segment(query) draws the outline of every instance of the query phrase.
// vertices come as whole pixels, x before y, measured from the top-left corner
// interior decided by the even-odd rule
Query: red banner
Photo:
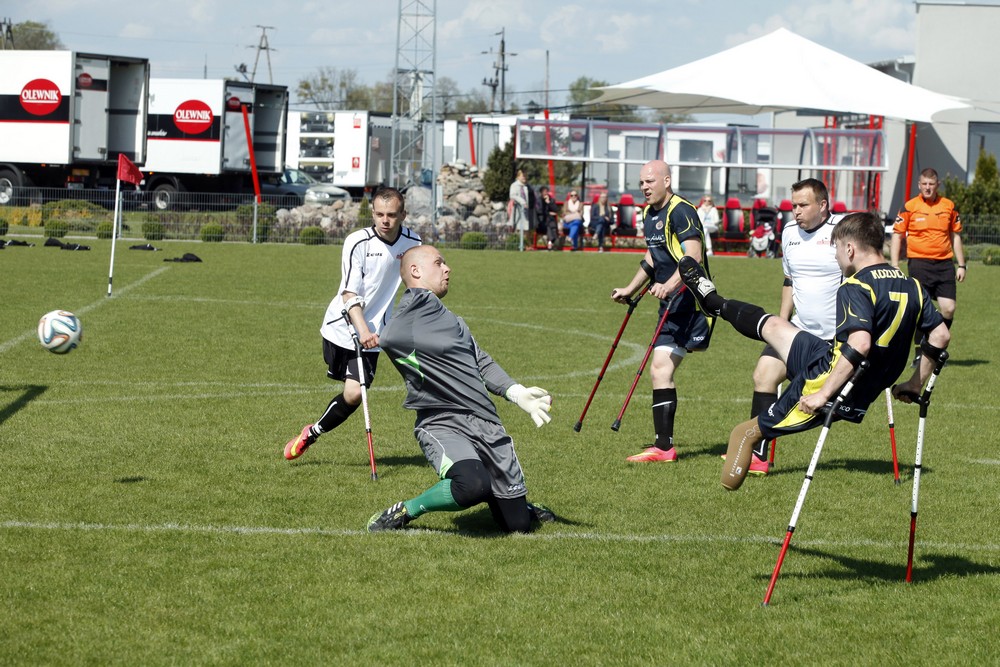
[[[118,180],[127,182],[137,186],[140,184],[143,179],[142,173],[136,165],[128,158],[123,154],[119,154],[117,176]]]

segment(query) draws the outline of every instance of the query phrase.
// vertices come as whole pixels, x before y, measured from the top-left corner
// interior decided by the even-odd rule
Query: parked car
[[[285,167],[284,173],[266,178],[261,182],[261,192],[263,196],[281,206],[292,207],[305,204],[322,205],[328,205],[339,200],[350,201],[350,193],[346,190],[328,183],[320,182],[302,170]]]

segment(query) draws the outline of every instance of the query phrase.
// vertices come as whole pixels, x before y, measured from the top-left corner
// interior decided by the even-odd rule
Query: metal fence
[[[351,231],[372,224],[369,202],[359,199],[338,201],[325,206],[303,205],[297,195],[265,195],[259,206],[251,194],[215,193],[177,193],[166,208],[161,207],[150,194],[129,189],[122,196],[122,237],[153,242],[172,239],[183,240],[327,244],[340,244]],[[5,204],[0,204],[0,235],[111,238],[115,195],[114,190],[96,190],[17,188]],[[408,224],[429,242],[464,247],[515,250],[520,247],[520,234],[507,227],[505,216],[477,217],[470,210],[439,210],[435,225],[429,212],[414,204],[421,198],[408,196]],[[964,215],[963,220],[963,239],[970,260],[978,260],[979,246],[1000,245],[1000,215]],[[623,239],[621,249],[642,249],[641,239]],[[534,234],[528,231],[524,240],[525,247],[533,247]],[[535,247],[544,249],[546,240],[539,238]]]

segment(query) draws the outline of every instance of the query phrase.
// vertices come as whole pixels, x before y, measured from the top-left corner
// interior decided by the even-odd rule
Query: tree
[[[591,105],[585,104],[599,97],[601,93],[592,88],[610,85],[606,82],[593,79],[585,76],[581,76],[570,84],[567,103],[573,116],[585,118],[599,118],[624,122],[642,122],[642,118],[638,113],[636,107],[622,104],[601,104]]]
[[[299,81],[296,92],[299,101],[313,104],[317,110],[352,109],[366,109],[370,96],[367,87],[359,83],[357,71],[352,69],[340,70],[334,67],[320,67],[315,74]]]
[[[957,209],[965,216],[995,215],[1000,214],[1000,173],[998,169],[996,156],[982,149],[977,160],[975,175],[972,184],[966,184],[961,180],[950,175],[945,177],[943,185],[943,191],[946,196],[954,201]]]
[[[51,30],[47,22],[26,21],[12,26],[12,32],[14,48],[24,50],[60,50],[65,48],[58,36]]]
[[[488,158],[486,169],[482,176],[484,188],[484,193],[492,202],[506,202],[509,196],[509,186],[513,181],[516,174],[514,159],[514,142],[511,141],[502,146],[496,146],[491,152]]]

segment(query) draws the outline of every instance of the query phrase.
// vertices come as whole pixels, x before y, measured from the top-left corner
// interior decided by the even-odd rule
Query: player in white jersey
[[[842,272],[836,260],[831,238],[836,221],[829,213],[829,196],[827,188],[819,179],[809,178],[792,185],[792,200],[795,222],[786,226],[782,232],[782,263],[784,274],[779,317],[824,340],[833,340],[836,330],[836,293],[842,281]],[[770,345],[765,345],[753,374],[754,390],[751,408],[751,419],[768,409],[777,399],[778,386],[787,378],[787,369],[781,358]],[[769,470],[768,457],[769,440],[764,440],[753,453],[749,473],[755,475],[766,475]]]
[[[323,352],[329,378],[344,381],[343,391],[332,399],[321,417],[313,424],[306,425],[297,436],[285,444],[284,457],[290,460],[299,457],[322,434],[340,426],[361,404],[361,377],[369,387],[375,375],[379,350],[379,335],[391,316],[393,299],[400,284],[400,259],[407,250],[420,244],[420,237],[410,229],[401,225],[406,215],[403,195],[397,189],[385,187],[377,189],[372,199],[374,225],[351,233],[345,240],[341,263],[342,279],[338,290],[327,309],[320,331],[323,339]],[[351,333],[344,315],[345,308],[364,350],[362,357],[364,369],[360,368]]]

